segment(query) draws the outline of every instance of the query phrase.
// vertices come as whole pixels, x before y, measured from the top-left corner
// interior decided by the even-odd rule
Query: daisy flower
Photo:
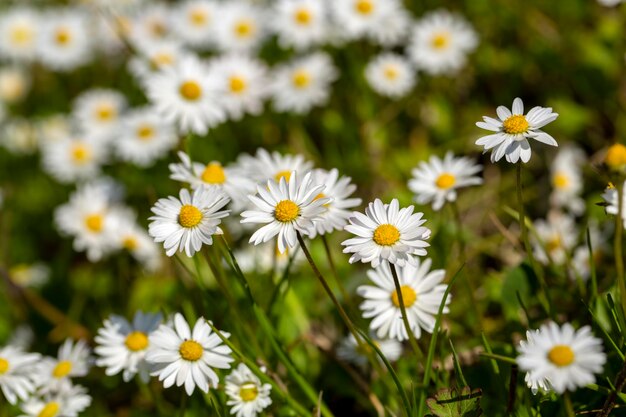
[[[482,137],[476,141],[476,145],[484,146],[484,153],[492,149],[491,162],[499,161],[504,156],[509,163],[516,163],[520,160],[525,163],[529,161],[531,156],[531,150],[528,138],[552,146],[558,146],[555,138],[539,129],[558,118],[558,114],[553,112],[552,108],[534,107],[525,116],[523,102],[519,97],[514,99],[511,111],[504,106],[497,107],[498,120],[484,115],[483,120],[475,124],[479,127],[496,133]]]
[[[521,341],[517,348],[519,355],[516,360],[521,370],[527,372],[526,379],[528,386],[534,389],[541,388],[546,391],[552,390],[561,395],[567,390],[574,391],[595,381],[594,374],[602,372],[603,366],[606,361],[606,356],[602,348],[602,341],[592,335],[590,326],[585,326],[576,331],[569,322],[560,327],[555,322],[550,322],[541,326],[539,330],[527,330],[525,341]]]
[[[326,2],[317,0],[280,0],[274,5],[272,27],[278,36],[279,45],[284,48],[289,48],[293,47],[297,50],[303,50],[322,43],[326,39],[326,34],[329,24],[327,20],[328,16],[327,6]]]
[[[445,270],[430,270],[432,261],[428,258],[421,262],[417,261],[415,265],[407,264],[397,270],[402,297],[407,314],[409,325],[416,338],[421,338],[422,329],[429,333],[433,332],[438,311],[443,299],[447,286],[441,283],[445,277]],[[382,263],[379,267],[368,271],[368,276],[374,285],[365,285],[357,287],[357,293],[366,300],[360,305],[364,318],[373,318],[369,328],[380,338],[386,337],[403,341],[409,338],[402,319],[401,307],[389,263]],[[448,296],[442,313],[449,313],[447,305],[451,302]]]
[[[29,62],[33,60],[36,53],[37,41],[41,24],[40,17],[35,10],[29,8],[19,7],[15,7],[3,11],[2,15],[0,15],[0,57],[10,61]]]
[[[343,338],[336,350],[338,358],[351,363],[362,368],[366,367],[368,363],[368,353],[363,350],[372,348],[368,345],[363,345],[362,349],[359,345],[352,334],[351,334]],[[395,339],[380,339],[373,335],[369,335],[372,341],[390,362],[394,362],[399,359],[403,350],[402,343]]]
[[[531,236],[531,240],[533,244],[535,258],[540,262],[544,264],[551,262],[561,266],[566,260],[568,255],[576,243],[577,232],[574,219],[568,215],[554,211],[548,213],[547,220],[538,220],[534,222],[534,229],[536,236]]]
[[[623,0],[597,0],[600,5],[607,7],[612,7],[616,6],[621,3],[622,3]]]
[[[348,210],[360,205],[362,200],[359,198],[349,198],[356,190],[356,185],[351,184],[351,177],[339,177],[338,169],[333,169],[329,171],[321,169],[317,169],[313,171],[313,183],[326,185],[317,198],[326,197],[332,199],[323,206],[327,209],[320,214],[321,219],[314,222],[314,227],[310,232],[310,237],[314,238],[317,234],[322,235],[333,232],[335,230],[341,230],[345,227],[352,212]]]
[[[293,155],[287,154],[283,155],[275,151],[271,153],[260,147],[254,156],[243,154],[237,159],[237,164],[243,174],[248,176],[254,181],[258,183],[265,182],[269,179],[273,179],[278,183],[283,176],[289,183],[291,172],[295,171],[302,174],[308,172],[312,167],[311,161],[306,161],[302,155]]]
[[[0,68],[0,100],[8,104],[13,104],[22,101],[29,91],[31,82],[28,73],[25,69],[14,66]]]
[[[390,204],[383,204],[379,198],[365,208],[365,214],[355,211],[349,219],[350,224],[343,229],[357,236],[342,242],[344,253],[354,253],[348,262],[352,263],[360,261],[365,263],[370,262],[375,269],[384,259],[401,267],[408,263],[418,266],[417,256],[426,256],[426,247],[430,246],[425,240],[429,238],[431,233],[430,229],[420,226],[427,221],[422,219],[423,213],[413,213],[414,205],[400,209],[398,199],[393,199]]]
[[[47,357],[42,360],[39,366],[39,376],[38,380],[42,386],[41,391],[45,393],[52,392],[58,389],[60,384],[72,378],[86,376],[92,361],[90,348],[84,340],[79,340],[75,343],[70,339],[66,339],[59,349],[57,358],[53,358]]]
[[[189,325],[180,313],[176,313],[172,325],[160,325],[158,329],[151,334],[149,338],[150,347],[145,357],[148,362],[153,364],[157,369],[151,374],[158,377],[167,389],[175,384],[180,387],[184,384],[186,393],[191,396],[196,386],[206,394],[210,387],[217,388],[219,378],[213,368],[224,369],[230,368],[230,364],[234,359],[230,356],[231,349],[223,344],[219,336],[213,332],[203,317],[199,318],[191,331]],[[229,333],[221,332],[222,336],[229,337]]]
[[[274,272],[278,274],[286,268],[292,256],[295,256],[292,262],[290,271],[295,271],[301,263],[305,261],[305,256],[299,249],[298,242],[293,250],[287,250],[283,253],[279,252],[276,241],[273,240],[259,245],[246,245],[234,253],[236,259],[241,270],[246,274],[264,274]]]
[[[452,75],[458,72],[466,63],[466,56],[478,46],[478,38],[475,31],[467,21],[461,17],[444,10],[437,10],[427,14],[415,24],[407,50],[409,56],[417,68],[431,75]]]
[[[0,135],[0,146],[4,147],[10,152],[17,155],[30,155],[37,151],[37,132],[31,120],[19,117],[10,119],[2,123],[2,135]],[[2,102],[0,102],[0,108],[2,108]],[[0,122],[2,118],[0,114]]]
[[[99,357],[96,361],[96,366],[105,367],[105,375],[115,375],[122,372],[124,382],[128,382],[138,373],[143,382],[148,382],[151,367],[145,360],[145,355],[149,345],[149,338],[151,333],[156,330],[162,320],[161,314],[152,314],[139,311],[134,314],[132,325],[124,317],[113,315],[104,321],[104,327],[99,329],[95,341],[97,346],[94,350]]]
[[[136,56],[131,57],[128,62],[128,67],[129,71],[138,81],[145,90],[151,75],[157,74],[161,70],[174,67],[180,63],[186,57],[192,57],[191,53],[181,46],[180,42],[169,39],[156,42],[151,42],[141,45]]]
[[[231,200],[232,211],[239,212],[249,204],[248,194],[253,194],[255,189],[255,183],[247,178],[239,169],[235,168],[222,166],[220,162],[212,161],[207,164],[191,161],[188,155],[183,152],[177,152],[182,163],[172,164],[169,165],[171,179],[189,184],[194,189],[204,186],[210,187],[213,186],[223,190]]]
[[[242,213],[241,223],[251,223],[266,224],[252,234],[249,242],[257,245],[263,242],[267,242],[275,236],[278,236],[278,251],[283,254],[287,248],[293,249],[297,241],[297,232],[307,236],[315,226],[315,221],[321,220],[321,215],[326,209],[323,205],[331,202],[330,198],[318,196],[324,190],[324,185],[317,185],[313,183],[311,173],[307,173],[300,182],[297,173],[293,170],[288,183],[283,176],[278,183],[274,179],[267,180],[267,186],[257,185],[257,195],[250,195],[249,198],[256,207],[256,210],[249,210]]]
[[[156,271],[161,264],[161,253],[158,247],[152,238],[148,235],[147,231],[136,222],[136,215],[130,210],[120,210],[118,215],[114,216],[113,232],[115,241],[115,245],[126,250],[138,262],[148,271]]]
[[[391,14],[395,13],[402,5],[396,0],[337,0],[330,2],[332,8],[333,16],[336,24],[343,28],[350,39],[356,39],[370,33],[375,27],[379,25]]]
[[[11,404],[16,404],[20,400],[25,400],[36,390],[36,368],[40,360],[40,355],[35,353],[26,353],[16,346],[9,345],[0,348],[0,388],[6,400]]]
[[[162,41],[170,38],[173,33],[172,25],[173,15],[171,8],[167,5],[158,1],[137,10],[134,17],[128,26],[130,30],[128,36],[133,45],[141,50],[145,44]]]
[[[202,135],[206,134],[210,128],[215,126],[225,120],[226,114],[219,102],[222,92],[217,79],[208,76],[208,70],[205,63],[190,57],[185,57],[177,66],[167,68],[148,78],[147,83],[147,95],[161,116],[168,122],[177,123],[182,133],[190,132]]]
[[[605,209],[606,213],[617,217],[619,211],[618,202],[618,192],[616,188],[610,183],[602,195],[603,200],[606,204]],[[626,192],[622,197],[622,218],[625,229],[626,227]],[[623,186],[626,190],[626,180]]]
[[[244,364],[240,363],[237,368],[233,369],[229,375],[225,378],[225,391],[228,397],[227,405],[231,407],[230,414],[239,417],[255,417],[273,403],[270,396],[272,385],[268,383],[263,384],[259,378]]]
[[[221,97],[220,103],[224,106],[231,120],[239,120],[246,114],[259,115],[263,109],[263,102],[267,94],[267,70],[264,64],[258,59],[242,55],[223,55],[210,62],[210,76],[214,77],[222,84],[221,89],[224,93]]]
[[[220,4],[212,0],[187,0],[177,8],[173,14],[172,23],[173,30],[179,38],[187,45],[201,49],[206,49],[211,46],[215,41],[215,25],[222,7]]]
[[[24,403],[20,407],[23,413],[19,417],[75,417],[87,408],[91,404],[92,398],[87,393],[87,389],[78,385],[72,385],[68,380],[57,387],[54,392],[48,393],[42,396],[31,397]]]
[[[415,168],[412,171],[413,178],[409,181],[408,185],[410,189],[415,195],[415,201],[419,204],[427,204],[432,202],[432,207],[434,211],[439,211],[446,201],[451,202],[456,201],[457,193],[457,189],[463,188],[469,186],[482,184],[483,180],[475,174],[481,171],[482,166],[475,164],[472,159],[465,157],[461,157],[455,158],[452,152],[447,152],[442,160],[436,156],[431,156],[428,162],[423,161]]]
[[[224,52],[250,52],[257,48],[263,40],[265,36],[266,30],[264,23],[266,17],[263,9],[255,5],[251,2],[243,0],[232,0],[222,5],[219,18],[215,23],[217,48]]]
[[[230,200],[218,187],[199,187],[191,193],[186,189],[180,189],[179,199],[173,196],[159,199],[151,210],[156,215],[149,218],[149,235],[153,237],[156,242],[162,242],[166,251],[166,255],[171,257],[178,251],[182,252],[184,250],[187,256],[191,257],[200,250],[203,244],[211,245],[213,241],[212,235],[223,233],[219,226],[221,219],[228,216],[230,210],[221,210]]]
[[[9,269],[9,277],[13,283],[22,287],[36,288],[40,288],[48,282],[50,275],[50,269],[46,264],[39,262],[31,264],[17,264]]]
[[[396,4],[391,3],[392,7],[388,12],[383,14],[378,20],[378,23],[369,27],[366,34],[370,41],[383,47],[390,48],[406,44],[412,23],[412,18],[410,13],[402,6],[400,2],[396,2]]]
[[[575,215],[579,215],[583,213],[585,208],[585,202],[580,196],[583,186],[583,181],[581,167],[585,160],[584,153],[579,147],[567,146],[559,151],[553,160],[551,166],[550,178],[552,186],[552,191],[550,198],[551,205],[556,208],[565,208]]]
[[[374,91],[381,95],[396,99],[400,98],[408,94],[412,90],[416,83],[416,76],[414,70],[403,56],[391,53],[384,53],[377,56],[369,62],[365,70],[365,76],[367,81]]]
[[[83,93],[74,100],[72,116],[77,123],[79,128],[88,135],[97,139],[106,140],[110,139],[117,133],[120,117],[126,106],[126,99],[122,94],[114,90],[98,89],[94,89]]]
[[[42,149],[43,153],[42,161],[44,170],[59,182],[66,183],[70,183],[82,180],[93,178],[100,173],[100,169],[106,158],[106,150],[102,142],[92,137],[67,137],[62,140],[47,143]]]
[[[327,102],[330,95],[330,84],[337,79],[338,73],[329,55],[321,52],[317,52],[304,57],[297,58],[289,63],[281,66],[274,70],[273,77],[273,82],[270,86],[274,107],[278,112],[292,112],[302,114],[306,113],[314,107],[323,105]]]
[[[92,39],[87,22],[86,15],[78,9],[58,9],[54,12],[50,12],[42,18],[41,32],[38,44],[38,56],[44,66],[56,71],[69,71],[87,63],[92,55]]]
[[[592,261],[596,265],[601,265],[603,259],[610,251],[610,236],[612,227],[605,228],[604,230],[599,230],[595,222],[588,223],[589,233],[589,237],[591,241],[592,251],[591,257],[586,237],[580,246],[575,249],[572,257],[571,264],[570,278],[575,281],[579,278],[585,282],[590,277]]]
[[[133,163],[141,167],[147,167],[153,165],[157,159],[164,157],[178,143],[178,139],[174,126],[166,121],[162,120],[152,107],[144,107],[131,110],[124,115],[120,121],[120,127],[114,141],[115,150],[120,159],[129,162]]]

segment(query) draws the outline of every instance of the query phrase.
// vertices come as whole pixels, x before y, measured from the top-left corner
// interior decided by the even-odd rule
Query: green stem
[[[348,306],[350,303],[350,296],[343,284],[336,269],[328,241],[325,235],[321,235],[321,239],[323,243],[326,254],[329,264],[331,271],[344,300]]]
[[[184,391],[182,391],[182,395],[179,412],[179,417],[183,417],[185,416],[186,408],[188,397],[187,393]]]
[[[505,356],[491,353],[482,352],[479,356],[491,359],[492,359],[506,363],[513,365],[516,365],[516,359]]]
[[[567,390],[563,396],[564,403],[567,416],[570,417],[575,417],[576,415],[572,402],[570,394]]]
[[[626,285],[625,280],[622,248],[623,224],[622,214],[624,209],[623,204],[623,194],[624,190],[622,181],[618,181],[616,186],[618,203],[618,212],[615,218],[615,228],[614,249],[614,253],[618,286],[622,303],[622,309],[626,309]],[[622,310],[626,313],[626,310]]]
[[[390,261],[389,264],[394,282],[396,293],[398,297],[399,305],[401,312],[402,319],[406,330],[407,331],[410,344],[415,354],[418,359],[423,357],[423,354],[420,349],[418,345],[413,332],[410,325],[403,298],[401,287],[395,266]]]

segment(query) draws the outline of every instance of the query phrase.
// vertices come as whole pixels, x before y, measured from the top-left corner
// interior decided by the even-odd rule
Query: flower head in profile
[[[359,344],[351,333],[341,340],[336,349],[337,357],[343,360],[354,364],[362,368],[366,368],[369,362],[368,357],[370,346],[366,344]],[[378,338],[373,332],[369,337],[388,361],[393,362],[397,361],[402,354],[403,348],[402,343],[396,339],[386,338]]]
[[[491,158],[492,162],[498,161],[504,156],[509,163],[516,163],[520,160],[525,163],[529,161],[531,156],[531,148],[528,139],[532,139],[551,146],[558,146],[556,140],[550,135],[540,129],[557,118],[558,114],[553,112],[551,108],[546,108],[538,106],[533,107],[525,116],[523,102],[519,97],[514,99],[511,111],[503,105],[497,108],[498,119],[484,116],[482,121],[475,123],[479,127],[496,133],[482,137],[476,141],[476,145],[484,146],[484,152],[492,151]]]
[[[267,383],[264,384],[245,364],[241,363],[225,378],[225,390],[228,397],[227,405],[231,406],[231,415],[238,417],[255,417],[272,403],[270,395],[271,391],[271,385]]]
[[[553,322],[542,325],[539,330],[528,330],[526,341],[521,341],[518,347],[519,356],[515,359],[521,370],[527,372],[525,379],[529,387],[535,392],[540,388],[545,391],[552,390],[559,394],[563,394],[566,390],[574,391],[579,387],[583,387],[596,381],[594,374],[602,372],[603,366],[606,361],[606,356],[602,348],[602,341],[592,335],[590,326],[585,326],[576,331],[570,323],[560,326]]]
[[[578,233],[574,219],[567,214],[556,211],[549,212],[546,220],[541,219],[534,222],[535,236],[531,237],[534,249],[534,254],[537,260],[544,264],[553,263],[557,265],[561,265],[565,263],[569,256],[571,256],[571,251],[576,243],[576,238]]]
[[[610,183],[605,190],[602,195],[602,197],[606,205],[605,208],[606,213],[615,216],[617,216],[619,212],[619,208],[618,191],[613,184]],[[623,225],[626,230],[626,194],[622,194],[622,205],[623,207],[622,214]],[[626,187],[626,182],[625,180],[622,187]]]
[[[427,204],[432,202],[432,206],[434,210],[440,210],[445,202],[452,202],[456,200],[458,189],[473,185],[478,185],[483,183],[482,178],[475,175],[482,169],[482,165],[476,165],[472,159],[465,157],[455,157],[452,152],[447,152],[443,160],[436,156],[432,156],[428,162],[421,162],[412,172],[413,177],[408,184],[411,191],[415,193],[415,201],[419,204]]]
[[[582,149],[570,145],[561,148],[552,162],[550,176],[552,187],[550,198],[551,205],[556,208],[565,208],[575,215],[579,215],[583,213],[585,209],[585,202],[580,196],[583,188],[582,167],[585,161],[585,155]]]
[[[379,198],[365,208],[365,214],[354,211],[348,225],[343,229],[357,236],[342,242],[344,253],[353,253],[349,261],[351,263],[360,261],[366,263],[370,262],[374,268],[386,260],[399,266],[403,266],[408,263],[418,265],[417,256],[426,256],[426,247],[430,246],[425,240],[430,237],[431,231],[421,225],[427,221],[422,219],[423,213],[413,213],[414,205],[400,209],[398,199],[393,199],[390,204],[383,204]]]

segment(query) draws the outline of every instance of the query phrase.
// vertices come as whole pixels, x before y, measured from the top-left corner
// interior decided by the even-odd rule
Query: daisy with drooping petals
[[[415,265],[407,264],[397,270],[401,292],[410,327],[416,338],[420,338],[422,329],[429,333],[433,332],[438,311],[443,299],[447,286],[441,283],[446,275],[444,270],[430,270],[432,261],[428,258],[421,262],[417,261]],[[357,293],[366,299],[360,306],[364,318],[373,318],[369,328],[382,338],[387,337],[396,339],[400,341],[407,340],[409,336],[403,322],[400,301],[389,264],[385,262],[375,269],[368,271],[368,276],[374,285],[365,285],[357,288]],[[448,313],[447,305],[450,301],[449,295],[442,313]]]
[[[389,53],[384,53],[379,55],[369,62],[365,70],[365,76],[367,81],[374,91],[381,95],[396,99],[404,96],[409,93],[416,83],[415,71],[404,57],[400,55]]]
[[[158,242],[162,242],[166,251],[166,255],[171,257],[178,251],[184,251],[188,257],[192,257],[205,244],[211,245],[213,241],[212,235],[223,233],[219,226],[221,219],[228,216],[230,210],[221,210],[230,200],[218,187],[199,187],[191,193],[186,189],[180,189],[179,199],[172,196],[159,199],[151,209],[155,216],[150,217],[149,234]]]
[[[422,219],[423,213],[413,213],[414,205],[400,209],[398,199],[393,199],[390,204],[383,204],[378,198],[365,209],[365,214],[358,212],[353,212],[353,216],[349,220],[350,224],[343,229],[357,236],[341,243],[345,247],[343,252],[353,254],[348,262],[352,263],[360,261],[366,263],[370,262],[375,269],[384,260],[402,267],[407,264],[418,264],[417,256],[426,256],[426,247],[430,246],[425,240],[430,237],[431,232],[428,228],[420,226],[427,221]]]
[[[594,382],[596,373],[601,373],[606,360],[606,356],[602,348],[602,341],[592,335],[590,326],[584,326],[576,331],[569,322],[559,327],[554,321],[543,325],[537,330],[527,331],[527,340],[521,341],[517,349],[520,355],[515,359],[521,370],[527,372],[525,379],[529,387],[535,391],[540,388],[546,391],[553,390],[560,395],[567,391],[574,391],[579,387],[583,387]]]
[[[16,346],[9,345],[0,348],[0,388],[6,400],[11,404],[16,404],[20,400],[26,400],[31,393],[35,391],[36,387],[36,368],[41,356],[35,353],[26,353]]]
[[[273,82],[270,86],[275,109],[280,112],[291,112],[303,114],[316,106],[320,106],[327,102],[330,95],[330,84],[338,78],[338,73],[329,55],[320,51],[304,57],[298,58],[287,64],[282,65],[275,70],[273,76]]]
[[[579,147],[567,146],[559,150],[551,165],[551,171],[550,176],[553,189],[550,198],[551,205],[556,208],[567,208],[572,214],[577,215],[582,214],[585,208],[585,202],[580,196],[583,186],[583,181],[581,167],[585,160],[584,152]]]
[[[278,183],[283,176],[289,183],[291,172],[294,171],[303,174],[309,171],[313,165],[310,161],[306,161],[302,155],[281,154],[276,151],[271,153],[260,147],[254,156],[244,154],[240,155],[237,161],[237,165],[241,170],[241,172],[249,177],[254,181],[258,183],[263,183],[270,179],[274,179]]]
[[[327,14],[328,14],[326,2],[317,0],[279,0],[276,4],[274,10],[275,19],[273,21],[272,28],[277,33],[280,46],[284,48],[288,48],[292,47],[298,50],[302,50],[321,43],[325,40],[328,27]]]
[[[419,204],[427,204],[432,202],[433,210],[437,211],[440,210],[446,201],[451,202],[456,200],[457,194],[456,190],[468,186],[482,184],[482,179],[475,175],[482,170],[482,166],[475,164],[472,159],[465,157],[461,157],[455,158],[452,152],[447,152],[442,160],[436,156],[431,156],[428,162],[423,161],[415,168],[412,171],[413,178],[409,181],[408,185],[410,189],[415,195],[415,201]]]
[[[186,57],[177,65],[163,70],[147,79],[147,94],[157,110],[166,121],[178,124],[182,133],[192,132],[202,135],[206,134],[209,129],[224,121],[227,115],[219,102],[221,95],[221,87],[216,79],[208,76],[208,70],[205,63],[191,57]]]
[[[178,6],[173,15],[172,24],[173,29],[176,34],[185,44],[195,48],[206,49],[214,44],[215,40],[215,25],[220,13],[220,4],[212,0],[187,0],[182,5]]]
[[[42,162],[44,170],[59,182],[66,183],[70,183],[82,180],[93,178],[99,174],[101,165],[104,163],[106,156],[106,149],[103,142],[89,136],[85,137],[75,137],[71,136],[61,140],[47,143],[42,149],[43,155]]]
[[[267,242],[278,234],[278,251],[283,254],[287,248],[292,249],[297,245],[297,232],[307,236],[315,226],[315,221],[321,220],[321,215],[326,209],[323,205],[331,202],[330,198],[318,196],[324,190],[324,185],[317,185],[313,183],[311,173],[307,173],[300,182],[296,171],[292,171],[289,182],[283,176],[278,183],[272,179],[268,180],[266,186],[257,185],[257,195],[248,196],[257,209],[243,212],[241,223],[255,223],[266,224],[252,235],[249,242],[257,245],[263,242]]]
[[[79,340],[75,343],[70,339],[66,339],[59,349],[57,358],[44,358],[41,362],[39,368],[39,378],[38,380],[41,385],[41,392],[46,393],[56,391],[61,383],[75,377],[82,377],[87,375],[92,361],[90,348],[84,340]]]
[[[364,369],[369,364],[366,349],[370,349],[369,345],[360,346],[352,334],[348,334],[340,343],[336,350],[338,358],[354,364]],[[402,343],[395,339],[387,338],[381,339],[372,334],[370,338],[373,342],[383,354],[388,361],[395,362],[401,355],[403,350]]]
[[[102,140],[108,140],[115,136],[119,123],[120,117],[126,106],[126,99],[121,93],[113,90],[99,89],[94,89],[83,93],[74,100],[72,115],[78,124],[79,128],[89,136]]]
[[[36,53],[37,41],[40,28],[40,17],[37,12],[29,8],[17,7],[5,10],[0,17],[0,57],[13,61],[26,62],[32,61]]]
[[[222,4],[220,14],[215,26],[216,39],[217,47],[223,52],[239,52],[248,53],[254,50],[260,45],[266,34],[265,19],[265,10],[251,2],[243,0],[231,0]]]
[[[176,313],[172,325],[160,325],[158,329],[151,334],[149,338],[150,347],[145,357],[148,362],[153,364],[157,368],[151,375],[158,376],[159,381],[163,381],[164,387],[168,388],[174,385],[180,386],[184,384],[186,393],[191,396],[196,386],[202,391],[207,393],[210,387],[216,388],[219,382],[219,378],[213,368],[228,369],[234,360],[230,355],[232,350],[222,342],[219,336],[213,332],[203,317],[199,318],[191,331],[189,325],[180,313]],[[229,333],[221,332],[224,337],[229,337]]]
[[[552,108],[534,107],[525,116],[523,102],[519,97],[514,99],[511,111],[504,106],[497,107],[497,114],[499,119],[483,116],[483,121],[476,123],[477,127],[497,133],[482,137],[476,141],[476,145],[484,146],[484,152],[492,150],[491,159],[492,163],[498,161],[504,156],[509,163],[516,163],[520,160],[525,163],[529,161],[531,156],[531,150],[528,138],[552,146],[558,146],[556,140],[550,135],[539,129],[557,119],[558,114],[553,112]]]
[[[117,154],[122,160],[130,162],[142,167],[146,167],[154,164],[157,159],[166,155],[169,150],[176,146],[178,139],[175,129],[173,125],[163,120],[159,116],[150,106],[143,108],[137,108],[128,112],[120,121],[118,133],[113,143]]]
[[[577,232],[574,219],[568,215],[560,212],[553,211],[548,214],[547,220],[538,220],[534,222],[534,228],[536,235],[531,236],[531,240],[533,244],[535,257],[538,261],[544,264],[551,262],[557,265],[562,265],[566,260],[576,242]]]
[[[43,17],[40,36],[38,43],[38,55],[44,66],[56,71],[69,71],[87,63],[92,54],[92,37],[89,32],[87,16],[81,11],[77,9],[67,9],[62,11],[50,12]]]
[[[149,338],[151,333],[156,330],[162,320],[161,314],[150,314],[137,311],[131,324],[124,317],[113,315],[104,321],[104,327],[99,329],[95,341],[98,345],[94,350],[99,357],[95,365],[106,368],[105,375],[115,375],[122,372],[124,382],[129,382],[137,373],[144,382],[148,382],[151,367],[145,360],[145,355],[149,346]]]
[[[359,198],[349,198],[356,190],[356,185],[351,184],[351,177],[339,177],[338,169],[333,169],[329,171],[321,169],[317,169],[313,171],[313,183],[326,185],[317,198],[326,197],[332,199],[323,206],[327,209],[320,214],[321,219],[314,222],[314,227],[310,232],[310,237],[313,238],[317,235],[322,235],[333,232],[335,230],[342,230],[345,226],[352,212],[348,210],[360,205],[362,200]]]
[[[431,75],[437,75],[441,74],[452,75],[458,72],[465,64],[467,55],[473,51],[478,44],[478,38],[475,31],[467,21],[461,17],[444,10],[437,10],[427,14],[415,24],[407,50],[409,56],[417,68]]]
[[[273,403],[270,396],[271,390],[271,384],[263,383],[245,364],[241,363],[225,378],[225,391],[228,397],[227,405],[231,406],[230,414],[239,417],[255,417]]]
[[[42,396],[31,397],[24,403],[20,407],[23,413],[18,417],[77,417],[79,413],[85,410],[91,404],[92,398],[87,393],[87,389],[79,385],[73,385],[68,381],[63,381],[53,392],[47,393]]]

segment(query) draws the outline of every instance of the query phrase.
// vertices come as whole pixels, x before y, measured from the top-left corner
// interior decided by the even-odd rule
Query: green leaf
[[[460,390],[454,389],[446,389],[439,391],[435,398],[428,398],[427,405],[432,413],[437,417],[479,417],[482,413],[480,406],[480,398],[483,394],[479,388],[472,391],[470,387],[465,387]]]

